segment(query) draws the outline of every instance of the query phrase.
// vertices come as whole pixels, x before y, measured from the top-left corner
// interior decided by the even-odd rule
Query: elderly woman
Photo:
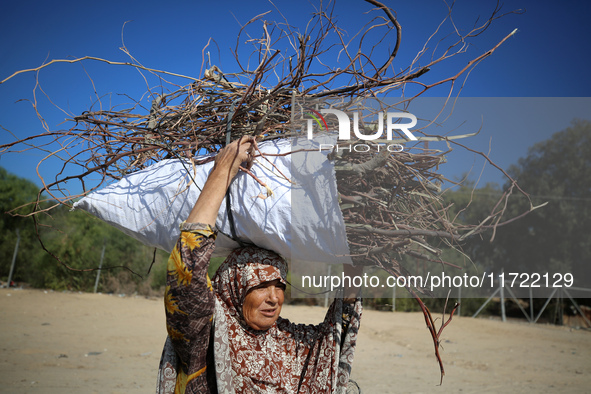
[[[346,289],[345,298],[337,297],[329,309],[324,322],[315,326],[294,324],[280,317],[286,285],[287,264],[283,258],[273,252],[251,246],[233,251],[218,270],[212,281],[208,278],[207,271],[216,236],[215,221],[223,198],[240,165],[251,166],[254,137],[244,137],[218,152],[214,166],[190,215],[181,226],[181,235],[169,259],[165,301],[168,337],[161,357],[157,393],[346,393],[361,313],[361,301],[357,299],[357,289]],[[356,274],[348,267],[349,275]]]

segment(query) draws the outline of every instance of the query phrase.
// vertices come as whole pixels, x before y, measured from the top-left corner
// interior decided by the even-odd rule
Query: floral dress
[[[281,318],[268,330],[258,331],[248,327],[242,315],[242,304],[249,289],[264,282],[277,279],[285,283],[287,268],[286,261],[273,252],[251,246],[234,250],[218,270],[212,282],[208,277],[207,271],[217,232],[208,225],[183,223],[181,227],[181,235],[168,261],[165,303],[168,337],[165,344],[159,368],[157,393],[345,393],[351,369],[361,313],[361,300],[349,305],[337,296],[328,311],[324,321],[317,325],[295,324]]]

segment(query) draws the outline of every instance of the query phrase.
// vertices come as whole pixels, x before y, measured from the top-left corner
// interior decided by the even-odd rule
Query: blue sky
[[[27,1],[4,4],[0,16],[0,80],[19,70],[39,66],[46,60],[92,56],[117,61],[130,60],[121,50],[122,38],[132,55],[145,66],[191,76],[199,76],[202,60],[201,52],[210,37],[216,41],[210,48],[212,62],[226,72],[238,71],[231,54],[240,26],[259,13],[272,10],[266,19],[281,20],[284,15],[292,25],[303,30],[316,2],[286,0],[268,1],[236,1],[199,2],[113,1],[108,0],[99,3],[83,1]],[[591,25],[586,21],[591,12],[591,1],[529,1],[510,0],[503,2],[503,12],[522,9],[525,13],[508,15],[495,21],[490,29],[473,41],[466,55],[444,64],[425,75],[425,82],[435,81],[462,67],[471,58],[478,56],[516,28],[518,32],[471,73],[460,97],[495,97],[499,99],[467,114],[479,120],[485,118],[483,131],[478,139],[466,140],[467,145],[486,152],[492,139],[492,156],[504,169],[526,154],[528,147],[567,127],[574,116],[589,119],[591,80],[589,74]],[[78,114],[96,102],[95,87],[104,105],[109,105],[109,97],[119,101],[124,93],[139,99],[146,90],[146,84],[136,69],[88,61],[76,64],[54,64],[38,73],[41,86],[53,103],[69,113]],[[27,100],[32,100],[36,74],[28,73],[16,76],[0,86],[0,144],[14,140],[8,130],[20,138],[42,132],[42,124]],[[445,2],[437,0],[384,2],[396,11],[403,32],[400,52],[393,66],[403,67],[409,63],[446,14]],[[43,151],[0,155],[0,165],[11,172],[40,184],[35,168],[44,155]],[[482,19],[492,11],[496,2],[458,0],[454,9],[454,20],[459,29],[469,28],[480,14]],[[335,10],[340,26],[353,34],[360,22],[369,20],[363,13],[372,8],[365,1],[337,1]],[[52,129],[68,126],[60,124],[66,116],[39,94],[38,98],[41,114]],[[449,167],[449,176],[457,176],[474,165],[478,166],[471,157],[450,156],[457,163]],[[574,101],[552,100],[536,107],[542,102],[516,98],[579,98]],[[41,169],[45,177],[60,170],[54,164]],[[485,180],[503,182],[497,175],[490,173]],[[508,115],[509,109],[517,110],[521,105],[530,109]],[[563,107],[553,113],[550,109],[558,105]],[[432,95],[441,95],[447,91],[435,91]],[[465,125],[461,132],[472,131]]]

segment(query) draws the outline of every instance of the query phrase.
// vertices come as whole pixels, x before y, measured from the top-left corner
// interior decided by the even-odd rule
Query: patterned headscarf
[[[242,306],[248,290],[264,282],[276,280],[286,283],[287,267],[285,260],[273,252],[255,247],[248,247],[234,250],[218,270],[212,282],[216,297],[213,336],[215,370],[218,393],[345,393],[353,357],[361,310],[361,302],[345,308],[342,299],[335,299],[324,322],[316,326],[294,324],[280,317],[272,327],[264,331],[257,331],[246,325],[242,312]],[[348,329],[343,328],[343,315],[348,315]]]
[[[246,324],[242,312],[242,306],[247,293],[250,289],[268,281],[280,280],[281,283],[286,284],[287,270],[287,264],[283,258],[274,252],[264,249],[252,246],[247,246],[233,251],[218,269],[212,281],[212,285],[214,290],[227,309],[228,312],[246,328]]]

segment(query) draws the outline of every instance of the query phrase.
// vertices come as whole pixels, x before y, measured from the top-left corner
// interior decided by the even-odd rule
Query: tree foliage
[[[506,272],[572,272],[575,278],[591,278],[589,267],[591,256],[591,122],[579,120],[573,122],[571,127],[556,133],[549,139],[532,146],[525,157],[509,168],[508,172],[531,197],[531,203],[535,206],[548,202],[543,208],[537,209],[520,219],[498,228],[494,235],[494,242],[489,242],[491,232],[469,239],[462,249],[483,268],[504,268]],[[469,185],[450,193],[447,198],[461,208],[471,201],[466,209],[458,212],[460,219],[468,221],[481,220],[491,199],[497,198],[501,191],[497,186],[490,185],[471,191]],[[509,199],[506,215],[513,217],[528,209],[530,203],[520,195]]]
[[[591,260],[591,123],[587,121],[577,120],[568,128],[555,134],[549,139],[531,147],[527,156],[510,168],[509,172],[531,196],[534,204],[548,202],[547,206],[534,212],[507,227],[499,240],[505,246],[507,264],[511,266],[522,266],[535,269],[541,267],[568,270],[572,270],[575,277],[590,276],[588,267]],[[513,205],[519,208],[525,204],[523,200],[517,198]]]
[[[19,229],[21,238],[17,256],[15,272],[13,278],[18,282],[26,282],[35,287],[89,291],[93,290],[97,272],[93,269],[99,268],[103,247],[104,251],[103,268],[99,290],[118,292],[134,292],[142,289],[146,292],[152,282],[156,288],[163,282],[164,273],[162,269],[167,256],[164,252],[157,253],[155,263],[158,268],[149,279],[147,273],[154,256],[154,251],[109,225],[82,211],[70,211],[65,207],[61,206],[51,210],[51,215],[37,216],[36,226],[32,218],[13,216],[7,213],[36,199],[38,190],[37,186],[27,180],[8,173],[5,169],[0,168],[0,209],[4,214],[0,216],[0,235],[2,242],[0,249],[0,277],[7,277],[16,242],[16,230]],[[21,208],[17,213],[24,214]]]
[[[38,191],[38,187],[32,182],[9,173],[4,168],[0,167],[0,270],[1,276],[8,276],[17,240],[17,230],[20,235],[21,240],[20,257],[29,261],[33,256],[31,248],[25,246],[28,239],[32,239],[34,235],[34,228],[32,219],[28,218],[13,216],[7,213],[36,199]],[[19,213],[26,213],[26,209],[32,208],[17,209]]]

